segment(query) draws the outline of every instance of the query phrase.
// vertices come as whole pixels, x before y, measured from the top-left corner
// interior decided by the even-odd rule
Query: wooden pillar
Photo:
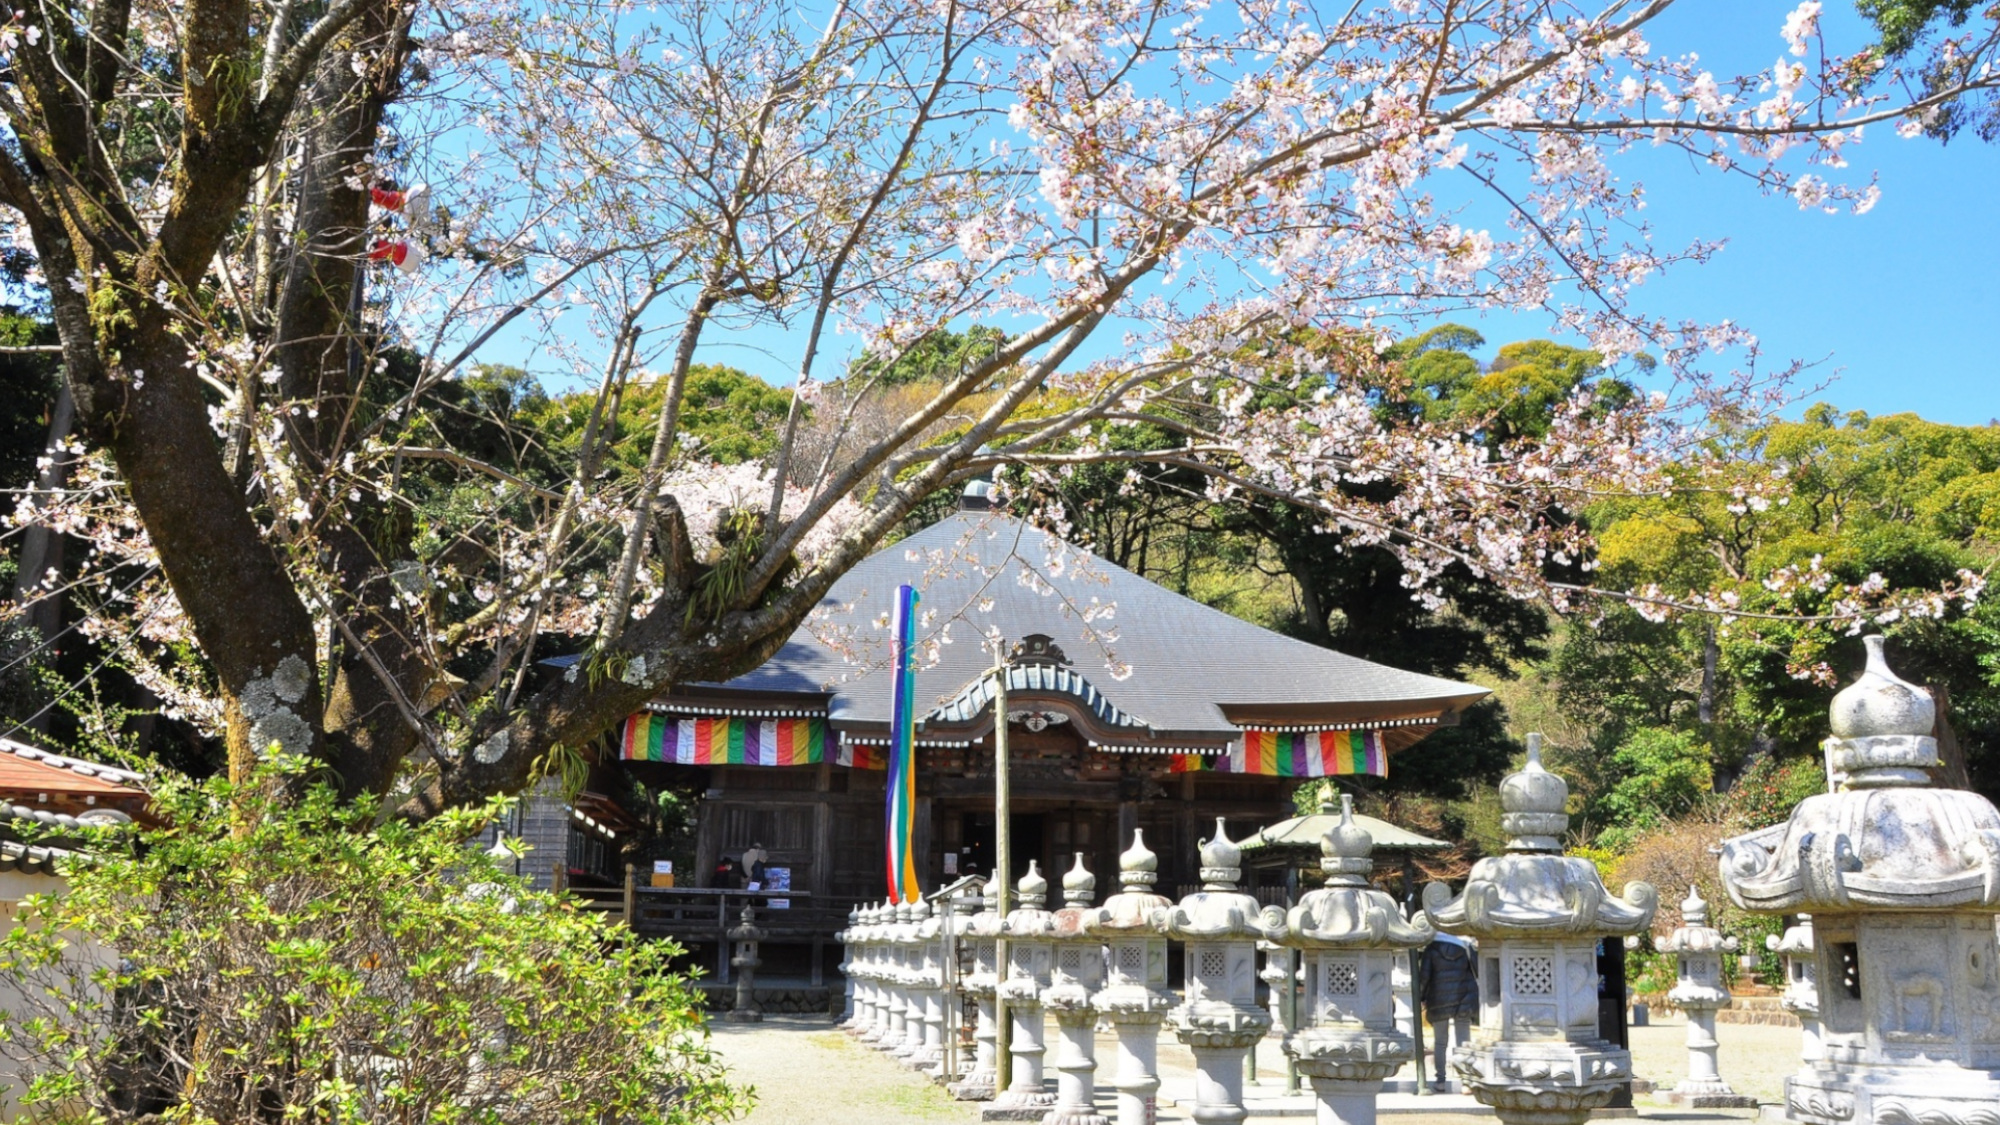
[[[1133,834],[1138,827],[1138,805],[1136,801],[1124,800],[1119,803],[1117,811],[1117,835],[1113,843],[1114,854],[1122,854],[1124,850],[1131,846]]]
[[[695,870],[676,880],[676,884],[691,887],[706,887],[719,859],[721,844],[720,838],[722,811],[719,803],[703,797],[697,801],[697,829]]]
[[[814,895],[823,897],[831,894],[834,868],[833,811],[830,799],[832,763],[822,761],[818,767],[817,790],[818,794],[813,827],[814,853],[812,875],[809,889]],[[815,973],[819,972],[816,962]]]

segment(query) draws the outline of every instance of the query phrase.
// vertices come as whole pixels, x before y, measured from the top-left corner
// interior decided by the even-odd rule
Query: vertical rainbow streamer
[[[914,847],[915,808],[914,677],[911,665],[918,594],[912,586],[900,585],[897,590],[892,619],[892,672],[893,690],[885,820],[887,836],[886,874],[891,903],[915,901],[920,896]]]

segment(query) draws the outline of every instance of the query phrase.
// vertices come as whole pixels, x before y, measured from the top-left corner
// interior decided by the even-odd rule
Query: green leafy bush
[[[1618,780],[1596,799],[1594,813],[1600,825],[1599,844],[1616,852],[1623,852],[1638,836],[1696,808],[1708,797],[1712,786],[1709,747],[1688,732],[1656,727],[1640,727],[1629,732],[1609,757]]]
[[[39,1115],[135,1121],[664,1125],[727,1120],[748,1105],[708,1051],[697,998],[668,966],[669,944],[632,941],[622,929],[562,898],[534,892],[464,843],[499,807],[452,813],[424,823],[381,822],[373,803],[342,804],[330,790],[271,769],[246,788],[220,782],[168,784],[156,797],[166,825],[107,834],[67,868],[67,892],[30,899],[0,945],[0,985],[19,993],[0,1044],[28,1085],[24,1100]]]
[[[1766,756],[1759,760],[1745,773],[1728,795],[1728,820],[1737,830],[1753,830],[1786,821],[1798,803],[1807,797],[1827,791],[1827,777],[1823,763],[1813,758],[1794,757],[1781,760]]]

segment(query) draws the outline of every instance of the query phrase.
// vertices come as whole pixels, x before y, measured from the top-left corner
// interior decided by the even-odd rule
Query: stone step
[[[1717,1011],[1717,1023],[1794,1027],[1802,1026],[1800,1020],[1794,1015],[1781,1009],[1743,1008],[1734,1008]]]

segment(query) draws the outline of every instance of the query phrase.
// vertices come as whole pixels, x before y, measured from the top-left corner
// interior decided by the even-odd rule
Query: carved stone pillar
[[[1435,929],[1478,939],[1481,1019],[1471,1043],[1455,1052],[1452,1066],[1478,1101],[1493,1108],[1506,1125],[1580,1125],[1632,1076],[1629,1052],[1599,1038],[1596,949],[1599,939],[1638,933],[1649,926],[1658,901],[1655,890],[1643,882],[1628,883],[1623,899],[1608,892],[1590,860],[1561,856],[1561,835],[1566,829],[1567,784],[1540,765],[1540,735],[1530,735],[1527,766],[1501,781],[1502,827],[1510,836],[1506,854],[1478,860],[1460,897],[1438,882],[1426,887],[1423,904]]]

